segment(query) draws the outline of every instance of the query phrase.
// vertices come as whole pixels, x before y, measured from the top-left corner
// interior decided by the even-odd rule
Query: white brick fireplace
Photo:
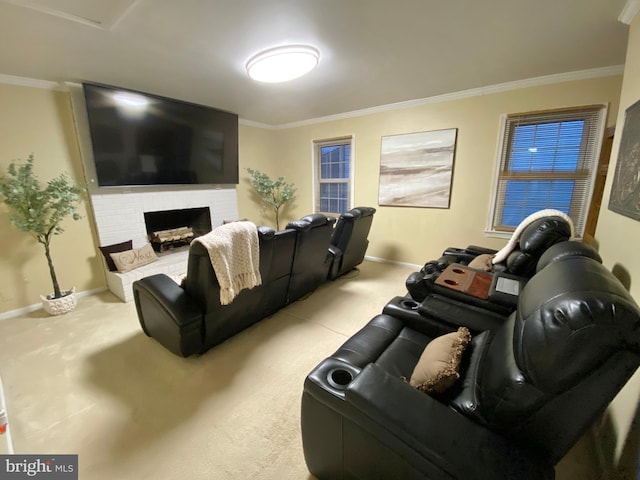
[[[137,192],[132,189],[116,189],[118,191],[102,193],[100,189],[90,195],[98,233],[99,241],[101,246],[132,240],[134,248],[139,248],[148,242],[144,213],[187,208],[209,207],[212,227],[220,226],[224,220],[233,220],[238,219],[236,189],[232,188],[190,189],[185,186],[182,190],[164,189],[154,189]],[[126,273],[106,272],[108,286],[111,291],[124,301],[131,301],[133,297],[131,286],[134,281],[147,276],[159,273],[175,276],[186,273],[187,251],[163,254],[158,261]]]
[[[190,208],[209,207],[211,215],[211,223],[213,227],[221,225],[224,220],[232,220],[237,219],[237,201],[235,188],[195,189],[186,188],[181,190],[161,189],[150,191],[146,187],[144,192],[136,192],[131,189],[120,189],[116,192],[110,193],[107,188],[107,193],[91,193],[91,200],[100,242],[100,245],[107,245],[133,239],[133,248],[139,248],[148,242],[147,234],[144,217],[144,212],[152,212]]]
[[[193,186],[123,187],[98,188],[95,180],[96,176],[93,166],[91,143],[83,95],[81,86],[76,84],[67,84],[71,95],[79,142],[91,205],[96,225],[100,247],[129,240],[133,240],[133,248],[139,248],[148,242],[144,213],[168,210],[208,207],[211,215],[211,224],[213,228],[222,224],[224,220],[238,220],[237,199],[235,185]],[[108,286],[111,291],[124,301],[132,301],[131,284],[137,279],[158,273],[164,273],[170,275],[179,275],[186,272],[187,258],[188,251],[183,250],[176,253],[163,254],[158,261],[125,273],[106,272]],[[96,246],[96,255],[101,255]]]

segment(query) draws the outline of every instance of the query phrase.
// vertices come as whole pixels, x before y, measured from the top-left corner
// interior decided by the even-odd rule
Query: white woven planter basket
[[[67,295],[56,299],[50,299],[41,295],[42,304],[45,311],[51,315],[59,315],[67,313],[75,308],[77,304],[77,298],[75,292],[75,286],[71,290],[67,291]]]

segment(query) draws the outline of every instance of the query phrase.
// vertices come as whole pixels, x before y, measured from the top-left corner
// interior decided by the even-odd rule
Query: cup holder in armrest
[[[321,389],[335,397],[344,399],[346,390],[349,385],[357,376],[360,372],[361,368],[334,357],[329,357],[320,363],[308,376],[308,381],[314,384]]]
[[[414,300],[407,299],[400,302],[401,306],[406,309],[411,310],[417,310],[419,306],[419,303]]]
[[[328,384],[335,388],[339,390],[344,390],[353,379],[354,377],[352,372],[340,367],[332,369],[328,372],[327,377]]]
[[[420,318],[419,307],[420,309],[420,302],[407,296],[396,296],[389,301],[385,306],[382,313],[391,316],[402,319],[410,319],[415,320]]]

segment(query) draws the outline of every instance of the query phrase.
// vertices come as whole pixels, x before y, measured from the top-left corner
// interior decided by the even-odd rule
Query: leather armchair
[[[439,317],[437,305],[427,314],[419,311],[416,301],[406,298],[377,316],[309,374],[303,387],[301,424],[304,453],[309,470],[321,480],[337,478],[420,479],[554,479],[554,467],[607,406],[640,365],[640,309],[619,281],[598,260],[582,255],[571,255],[570,248],[540,261],[539,270],[523,288],[515,312],[490,322],[494,328],[477,330],[461,361],[460,379],[443,394],[431,396],[415,389],[402,379],[409,378],[425,346],[435,338],[458,327]]]
[[[303,217],[299,220],[287,223],[286,228],[297,231],[294,258],[291,273],[288,295],[288,301],[292,302],[311,292],[327,279],[330,264],[327,257],[327,253],[336,220],[332,217],[328,217],[321,214],[312,214]]]
[[[329,279],[333,280],[353,269],[363,261],[369,243],[368,236],[376,209],[371,207],[357,207],[340,215],[337,221],[331,240],[331,244],[329,248],[329,253],[331,260],[331,265],[329,273]]]

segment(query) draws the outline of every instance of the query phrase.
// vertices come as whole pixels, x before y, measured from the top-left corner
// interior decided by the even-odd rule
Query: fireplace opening
[[[199,208],[194,208],[171,210],[148,212],[144,212],[144,217],[148,239],[155,251],[160,253],[188,246],[194,238],[210,232],[212,227],[209,207],[203,207]]]

